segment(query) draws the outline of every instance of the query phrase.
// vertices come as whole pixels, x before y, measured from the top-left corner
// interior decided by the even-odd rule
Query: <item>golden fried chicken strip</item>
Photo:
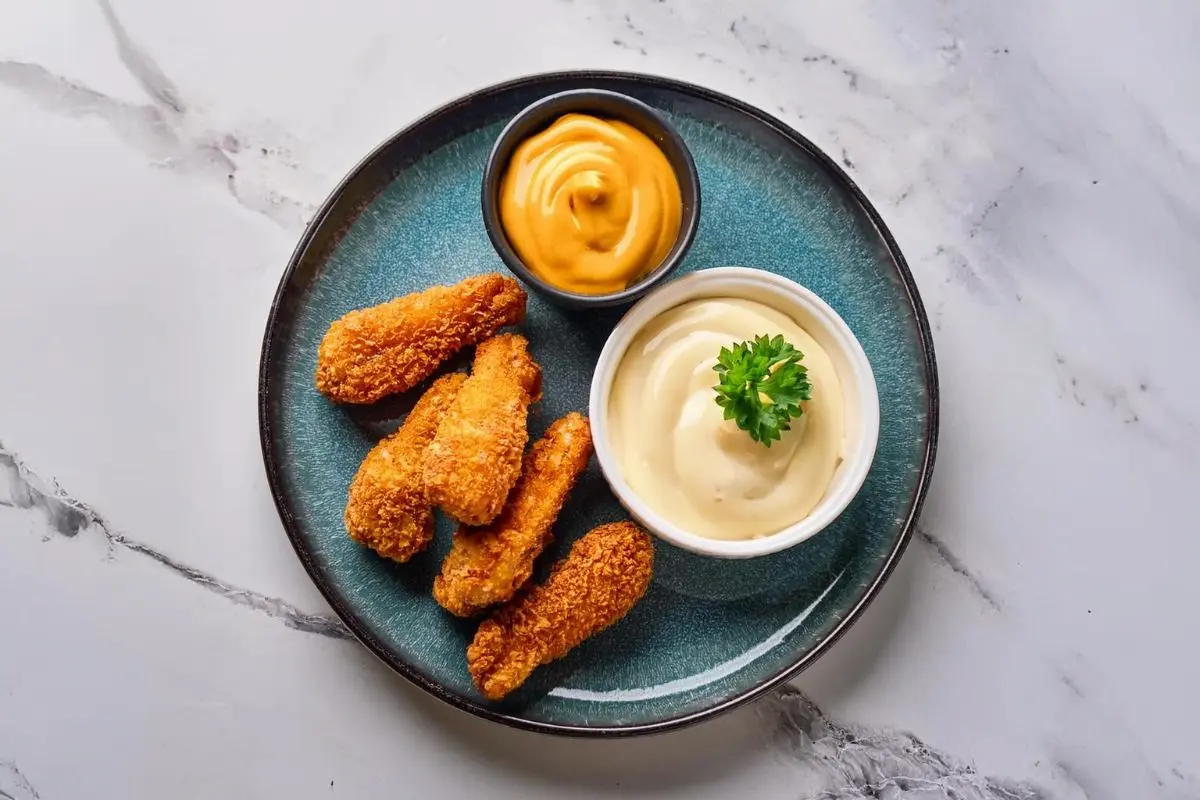
[[[422,481],[424,452],[433,438],[438,424],[467,379],[464,373],[452,373],[437,379],[415,405],[401,427],[374,447],[365,458],[351,483],[344,518],[347,531],[351,538],[375,550],[379,555],[404,563],[428,545],[433,533],[432,509],[426,499]]]
[[[481,693],[490,700],[499,700],[522,684],[537,667],[564,656],[575,646],[623,618],[644,595],[652,576],[653,548],[650,537],[631,521],[600,525],[575,542],[567,558],[556,565],[545,585],[535,587],[516,600],[502,608],[481,624],[467,652],[468,670]]]
[[[499,514],[520,472],[521,459],[527,440],[527,415],[529,405],[541,396],[541,370],[529,354],[526,338],[516,334],[503,334],[487,340],[477,347],[472,373],[441,422],[424,458],[424,481],[428,501],[466,525],[490,524]]]
[[[343,403],[372,403],[387,395],[408,390],[432,374],[441,363],[465,346],[478,344],[504,326],[516,324],[524,318],[527,296],[514,279],[494,273],[470,277],[452,286],[436,286],[369,308],[349,312],[330,326],[318,349],[316,388],[331,399]]]
[[[522,473],[500,516],[491,524],[482,528],[460,527],[433,586],[433,596],[442,607],[458,616],[469,616],[489,606],[509,600],[529,580],[535,560],[552,538],[551,528],[575,482],[586,467],[592,451],[590,426],[585,416],[572,412],[555,421],[526,455]]]

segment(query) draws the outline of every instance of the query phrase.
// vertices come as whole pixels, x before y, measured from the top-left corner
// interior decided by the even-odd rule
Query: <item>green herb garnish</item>
[[[752,439],[770,447],[772,442],[780,439],[782,432],[790,430],[789,420],[804,413],[799,403],[811,399],[811,385],[808,380],[806,367],[800,364],[803,354],[781,336],[761,335],[752,340],[721,348],[715,369],[720,379],[716,388],[716,403],[724,409],[724,418],[735,420],[738,427],[749,433]]]

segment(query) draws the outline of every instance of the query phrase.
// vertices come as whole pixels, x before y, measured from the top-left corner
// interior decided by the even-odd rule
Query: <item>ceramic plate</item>
[[[912,276],[878,213],[836,164],[800,135],[759,110],[705,89],[659,78],[619,73],[581,72],[533,76],[485,89],[429,114],[379,147],[337,187],[310,224],[287,267],[270,313],[262,351],[259,406],[262,445],[270,485],[285,528],[306,570],[339,616],[368,648],[414,683],[462,709],[520,727],[566,734],[628,734],[665,730],[714,715],[760,694],[813,662],[857,618],[885,581],[909,540],[930,477],[937,434],[937,383],[928,324]],[[521,690],[497,704],[476,693],[466,669],[465,650],[476,625],[447,615],[431,598],[431,582],[450,544],[451,524],[441,519],[434,547],[404,566],[389,562],[349,540],[341,523],[349,482],[369,448],[401,422],[411,398],[357,408],[331,404],[313,388],[317,346],[329,324],[347,311],[484,271],[506,272],[484,232],[480,204],[482,170],[494,138],[509,117],[543,95],[584,86],[628,93],[663,111],[677,127],[695,157],[704,193],[698,236],[680,272],[722,265],[745,265],[776,271],[814,290],[837,310],[860,340],[872,364],[879,387],[883,425],[873,468],[856,500],[830,528],[787,552],[749,561],[721,561],[693,555],[656,540],[655,574],[650,592],[626,619],[535,674]],[[544,372],[545,398],[530,414],[531,437],[568,410],[587,411],[590,377],[599,351],[621,310],[583,314],[555,308],[531,293],[524,331]],[[563,557],[572,541],[598,523],[628,518],[606,487],[594,460],[560,516],[544,563]]]

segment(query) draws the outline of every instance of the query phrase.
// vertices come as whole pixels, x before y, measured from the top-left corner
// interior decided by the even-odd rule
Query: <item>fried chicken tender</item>
[[[375,550],[379,555],[404,563],[428,545],[433,533],[432,509],[426,499],[422,480],[424,452],[433,438],[440,420],[468,378],[464,373],[452,373],[437,379],[415,405],[401,427],[374,447],[365,458],[351,483],[344,518],[347,531],[351,538]]]
[[[442,607],[458,616],[469,616],[489,606],[509,600],[529,579],[536,559],[551,540],[551,528],[576,481],[586,467],[593,449],[589,421],[581,414],[572,412],[554,422],[525,456],[522,474],[500,516],[491,524],[482,528],[460,527],[433,586],[433,596]]]
[[[330,326],[319,347],[315,380],[317,389],[334,401],[359,404],[375,402],[385,396],[410,389],[432,374],[441,363],[465,346],[478,344],[505,326],[516,324],[524,318],[527,296],[514,279],[493,273],[470,277],[454,285],[432,287],[424,291],[403,296],[377,306],[349,312]]]
[[[460,522],[470,525],[489,524],[498,516],[520,472],[522,455],[528,438],[527,417],[529,404],[541,397],[541,370],[529,354],[526,338],[516,334],[503,334],[484,341],[477,348],[472,372],[440,424],[424,456],[424,481],[427,499]]]
[[[623,618],[643,596],[650,584],[654,552],[650,537],[631,521],[600,525],[576,541],[566,559],[558,563],[546,583],[535,587],[516,600],[502,608],[481,624],[467,652],[468,670],[481,693],[490,700],[499,700],[520,686],[537,667],[562,657],[577,645]]]

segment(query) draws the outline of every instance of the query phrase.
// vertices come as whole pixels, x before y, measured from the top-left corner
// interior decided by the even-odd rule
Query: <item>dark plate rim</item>
[[[388,666],[424,690],[455,707],[490,720],[533,732],[581,737],[619,737],[666,732],[718,716],[760,696],[803,671],[828,651],[862,614],[878,594],[908,546],[927,493],[933,469],[938,442],[939,388],[931,329],[915,280],[895,239],[872,203],[838,164],[805,137],[768,113],[727,95],[684,81],[650,74],[600,70],[579,70],[529,74],[479,89],[433,110],[388,138],[358,162],[334,188],[305,229],[282,276],[269,311],[260,356],[258,395],[260,441],[268,482],[278,514],[299,560],[326,601],[355,637]],[[334,205],[362,171],[399,141],[419,133],[423,127],[476,101],[515,89],[568,80],[578,81],[617,80],[675,91],[725,107],[760,122],[811,156],[850,193],[877,229],[895,265],[911,307],[923,351],[928,394],[925,459],[900,536],[857,602],[821,641],[790,666],[734,696],[708,708],[649,723],[594,727],[535,721],[502,712],[460,696],[428,678],[389,651],[367,631],[336,587],[326,580],[302,543],[296,521],[284,493],[272,446],[274,437],[269,411],[268,388],[281,309],[293,276]]]

